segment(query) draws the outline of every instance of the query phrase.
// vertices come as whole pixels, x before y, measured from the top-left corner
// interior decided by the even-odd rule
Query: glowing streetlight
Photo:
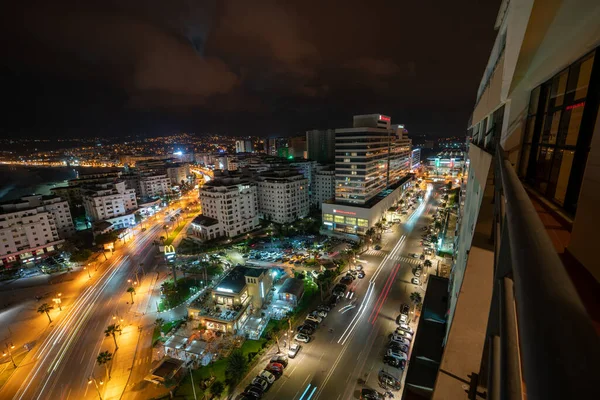
[[[90,376],[88,379],[88,385],[92,383],[93,382],[100,400],[103,400],[99,389],[98,383],[94,377]],[[101,379],[99,383],[101,386],[104,383]]]
[[[86,267],[88,266],[82,268],[85,270],[87,270],[89,280],[90,278],[91,280],[90,270]]]
[[[52,299],[55,304],[57,304],[59,311],[62,311],[61,304],[61,297],[62,293],[58,293],[56,298],[54,298]]]
[[[3,357],[7,356],[8,355],[14,367],[17,368],[17,366],[14,360],[11,350],[15,348],[14,344],[12,344],[12,341],[10,344],[5,342],[6,349],[7,350],[3,352]]]

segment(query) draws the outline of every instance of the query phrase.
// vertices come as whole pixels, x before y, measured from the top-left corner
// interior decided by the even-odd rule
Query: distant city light
[[[233,293],[233,290],[231,289],[221,287],[217,287],[217,291],[229,293]]]
[[[183,152],[181,151],[177,151],[172,154],[179,156],[183,155]]]

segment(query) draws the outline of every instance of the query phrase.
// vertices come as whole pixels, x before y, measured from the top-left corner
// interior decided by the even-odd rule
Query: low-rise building
[[[55,196],[32,195],[0,204],[0,265],[7,265],[18,260],[27,261],[41,256],[56,249],[56,246],[62,244],[65,238],[73,234],[75,230],[67,201]]]
[[[189,164],[185,163],[180,163],[178,164],[173,164],[166,167],[166,174],[170,181],[171,185],[180,185],[184,182],[188,182],[189,178],[191,174],[190,172],[190,168]]]
[[[191,224],[192,234],[198,237],[202,240],[206,241],[215,239],[223,236],[222,227],[218,220],[204,215],[198,215],[192,220]]]
[[[193,303],[188,307],[188,316],[204,325],[209,329],[230,333],[239,332],[250,315],[260,312],[271,290],[272,284],[272,277],[268,269],[249,268],[238,266],[230,271],[216,286],[211,292],[209,300],[203,304]]]
[[[309,213],[308,180],[301,173],[291,170],[286,170],[282,171],[273,171],[264,173],[259,176],[258,188],[259,208],[259,214],[263,219],[281,224],[293,222],[300,218],[306,217]]]
[[[288,303],[292,309],[296,307],[302,298],[304,294],[304,281],[300,279],[294,278],[287,278],[278,290],[277,293],[278,299],[284,301]]]
[[[157,175],[144,175],[140,176],[139,181],[139,193],[140,197],[144,198],[148,198],[164,196],[170,192],[171,181],[166,174],[161,174]]]

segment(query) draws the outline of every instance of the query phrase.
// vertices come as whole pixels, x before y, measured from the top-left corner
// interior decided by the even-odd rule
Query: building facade
[[[295,222],[297,219],[307,217],[309,213],[309,199],[308,180],[301,173],[291,170],[283,171],[279,170],[261,174],[258,179],[259,216],[266,220],[282,224]]]
[[[419,148],[414,148],[411,152],[411,169],[414,170],[420,167],[421,165],[421,149]]]
[[[335,161],[335,130],[331,129],[325,130],[315,130],[307,131],[306,134],[307,158],[322,164],[333,164]]]
[[[145,175],[140,176],[139,181],[139,186],[140,190],[139,195],[143,198],[156,197],[160,197],[170,193],[171,181],[166,174],[161,174],[159,175]]]
[[[253,148],[252,141],[247,139],[243,139],[245,140],[236,140],[235,144],[236,148],[236,153],[251,153],[253,152]]]
[[[19,260],[25,262],[33,259],[53,250],[75,231],[67,201],[55,196],[49,196],[33,195],[0,204],[0,251],[1,265],[6,265]]]
[[[221,234],[232,237],[251,231],[259,227],[258,209],[257,184],[245,178],[236,177],[234,178],[216,178],[208,182],[200,188],[199,194],[203,215],[217,220],[221,225]]]
[[[321,209],[322,203],[330,201],[335,198],[335,168],[331,166],[327,167],[323,167],[317,170],[314,175],[311,193],[311,205]]]
[[[170,181],[170,185],[180,185],[184,182],[188,182],[191,174],[189,164],[185,163],[177,164],[170,165],[166,167],[166,174]]]

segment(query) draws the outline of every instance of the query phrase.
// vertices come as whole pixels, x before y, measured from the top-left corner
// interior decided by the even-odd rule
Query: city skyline
[[[325,129],[343,126],[349,115],[379,112],[390,115],[417,134],[445,136],[463,133],[476,92],[478,72],[483,68],[495,33],[490,29],[498,4],[439,4],[435,6],[389,2],[346,4],[343,11],[332,4],[293,2],[284,5],[262,0],[251,8],[244,2],[230,0],[221,3],[203,2],[193,5],[178,1],[167,6],[116,2],[57,2],[49,9],[41,3],[14,4],[4,15],[25,15],[31,23],[15,25],[9,20],[1,26],[6,37],[11,37],[5,48],[0,78],[11,102],[7,117],[0,125],[1,132],[29,137],[66,137],[121,136],[144,133],[152,135],[185,132],[235,135],[286,136],[312,129]]]

